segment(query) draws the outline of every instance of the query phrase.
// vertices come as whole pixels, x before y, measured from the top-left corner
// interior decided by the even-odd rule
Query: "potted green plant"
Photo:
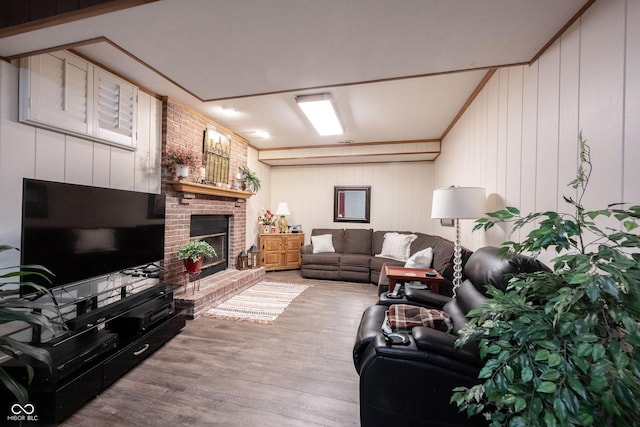
[[[12,337],[5,327],[12,323],[28,325],[34,332],[46,329],[55,335],[66,329],[56,303],[52,298],[51,304],[38,303],[19,296],[21,287],[28,286],[32,289],[44,293],[50,293],[45,287],[31,282],[19,281],[23,277],[36,275],[50,282],[49,275],[53,274],[43,266],[35,265],[20,266],[0,268],[0,289],[4,295],[0,300],[0,349],[0,353],[24,363],[20,358],[20,353],[42,362],[52,367],[53,363],[48,352],[40,348]],[[16,398],[23,405],[28,402],[28,392],[26,388],[12,377],[7,371],[0,366],[0,380],[3,384]],[[30,364],[25,363],[28,375],[29,382],[33,379],[34,371]],[[0,245],[0,252],[18,249],[5,245]]]
[[[248,166],[244,165],[240,167],[240,180],[246,190],[256,193],[260,190],[261,186],[261,182],[257,175],[255,171],[251,170]]]
[[[640,207],[616,203],[599,210],[587,210],[582,203],[592,169],[588,146],[580,134],[580,163],[576,179],[571,184],[577,197],[564,197],[570,209],[569,214],[550,211],[522,216],[518,209],[510,207],[488,214],[488,218],[478,220],[475,228],[487,230],[498,223],[513,223],[513,230],[533,227],[521,243],[510,241],[503,244],[502,252],[524,252],[535,255],[544,250],[554,250],[556,254],[550,271],[516,275],[504,293],[492,288],[487,303],[470,314],[469,324],[461,332],[458,344],[477,339],[484,365],[479,374],[480,384],[472,387],[455,389],[451,400],[470,415],[483,413],[493,426],[640,426],[640,408],[637,404],[640,387],[640,237],[637,233],[640,219]]]
[[[200,270],[205,256],[211,257],[216,255],[216,251],[211,245],[204,241],[200,240],[193,240],[179,247],[177,255],[178,259],[183,260],[184,265],[187,272],[196,272]]]
[[[167,149],[166,157],[164,164],[169,170],[175,172],[176,176],[180,179],[188,177],[190,167],[194,167],[197,161],[196,156],[193,152],[182,147]]]

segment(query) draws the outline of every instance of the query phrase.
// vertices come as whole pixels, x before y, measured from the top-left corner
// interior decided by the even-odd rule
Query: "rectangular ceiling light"
[[[344,131],[337,114],[331,94],[327,93],[297,96],[296,101],[301,109],[304,113],[309,121],[321,136],[336,135],[341,135]]]

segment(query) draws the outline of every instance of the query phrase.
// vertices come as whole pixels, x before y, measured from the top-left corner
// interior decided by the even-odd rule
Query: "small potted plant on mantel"
[[[166,154],[165,165],[170,171],[174,172],[179,180],[189,176],[190,167],[194,167],[196,164],[196,155],[192,152],[182,147],[168,149]]]
[[[244,165],[240,167],[239,178],[240,181],[243,185],[246,190],[256,193],[261,187],[261,182],[257,175],[255,171],[251,170],[248,166]]]
[[[204,241],[198,240],[193,240],[181,246],[178,251],[177,255],[178,259],[183,260],[184,265],[187,272],[192,273],[200,270],[205,256],[213,257],[217,255],[215,250],[211,245]]]

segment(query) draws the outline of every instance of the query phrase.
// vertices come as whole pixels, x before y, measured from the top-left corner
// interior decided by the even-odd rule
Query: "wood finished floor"
[[[370,284],[309,280],[302,279],[299,270],[267,273],[266,280],[313,285],[298,296],[273,325],[215,319],[204,317],[188,321],[184,330],[170,342],[65,421],[63,427],[200,426],[246,427],[329,426],[359,426],[358,379],[351,357],[352,347],[362,311],[377,300],[376,288]]]

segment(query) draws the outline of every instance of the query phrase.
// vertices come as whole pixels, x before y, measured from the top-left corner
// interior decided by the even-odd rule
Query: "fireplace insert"
[[[212,257],[205,257],[202,267],[202,272],[200,277],[204,277],[228,268],[228,263],[230,215],[191,215],[190,236],[191,240],[203,240],[210,244],[216,251],[216,255]]]

